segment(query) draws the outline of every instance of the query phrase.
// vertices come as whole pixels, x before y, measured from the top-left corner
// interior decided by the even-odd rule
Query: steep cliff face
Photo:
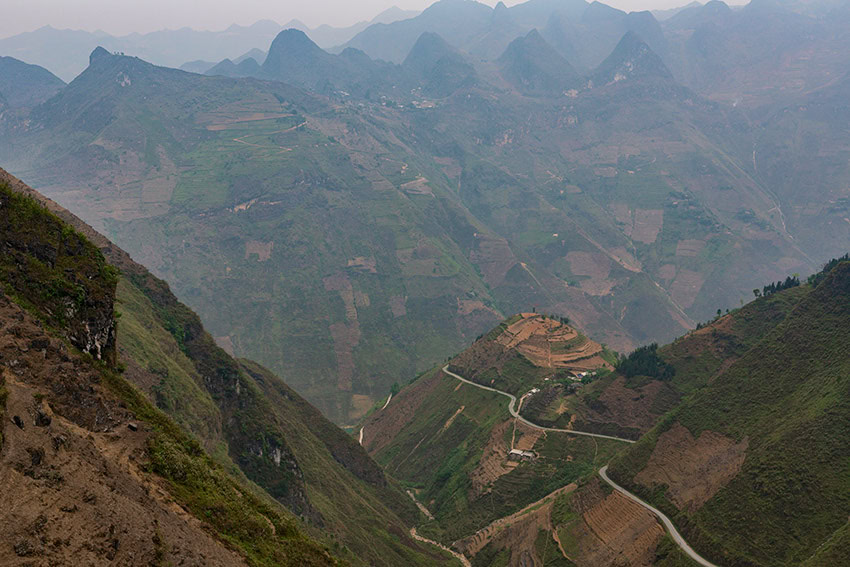
[[[96,358],[114,364],[116,352],[116,327],[113,308],[118,278],[117,270],[108,265],[100,251],[79,233],[34,201],[14,192],[9,184],[0,179],[0,269],[6,292],[17,297],[24,303],[41,312],[46,323],[58,329],[74,346]]]

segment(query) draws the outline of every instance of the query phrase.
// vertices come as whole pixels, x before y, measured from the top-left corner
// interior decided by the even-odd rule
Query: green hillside
[[[369,457],[363,448],[269,371],[250,361],[236,361],[221,350],[204,330],[197,316],[172,295],[167,285],[68,212],[56,207],[56,212],[90,235],[102,250],[108,262],[121,270],[120,280],[114,279],[117,271],[104,261],[103,266],[111,268],[113,295],[117,288],[117,347],[125,378],[139,388],[150,400],[198,438],[218,464],[243,481],[250,481],[305,521],[303,529],[331,546],[335,554],[353,565],[368,565],[377,561],[429,565],[448,561],[447,557],[429,545],[413,541],[406,532],[419,518],[414,505]],[[20,193],[37,194],[10,177],[17,190],[9,194],[40,211],[42,207]],[[100,252],[85,239],[92,254],[103,262]]]
[[[837,265],[817,286],[802,297],[786,317],[713,380],[670,414],[635,446],[613,461],[612,477],[651,500],[675,520],[695,548],[724,565],[782,565],[817,564],[816,558],[831,557],[846,562],[846,526],[850,475],[846,455],[850,411],[848,391],[848,319],[850,311],[850,262]],[[685,445],[719,459],[737,463],[711,470],[705,481],[711,491],[698,498],[687,496],[687,480],[678,480],[671,486],[655,483],[652,468],[657,459],[671,458],[669,439],[685,437]]]
[[[567,392],[550,387],[544,391],[544,395],[524,407],[523,414],[534,422],[553,427],[565,427],[569,424],[578,429],[616,435],[636,439],[653,427],[660,418],[688,396],[709,384],[730,365],[742,356],[769,332],[776,327],[809,291],[807,286],[800,286],[753,301],[713,320],[668,344],[651,351],[640,350],[629,357],[634,358],[642,352],[651,353],[644,365],[628,371],[625,363],[616,372],[602,375],[577,392]],[[663,375],[652,370],[663,366],[671,368]]]
[[[512,418],[508,411],[508,399],[503,395],[466,384],[439,369],[433,369],[416,378],[365,420],[362,431],[363,444],[387,472],[401,481],[432,516],[418,528],[418,532],[463,552],[474,564],[488,565],[491,560],[487,545],[497,545],[490,539],[509,532],[500,527],[508,516],[533,517],[548,511],[561,493],[575,488],[574,483],[583,483],[623,445],[620,441],[540,431]],[[574,362],[583,368],[607,366],[600,345],[591,342],[563,322],[534,314],[523,314],[510,318],[479,339],[473,346],[449,361],[449,368],[481,384],[522,395],[567,371],[563,368],[537,366],[532,360],[545,363],[550,357],[532,355],[542,344],[552,343],[554,356],[574,354]],[[513,541],[518,552],[536,553],[533,541]],[[510,450],[527,451],[524,460],[509,455]],[[483,543],[476,542],[476,532],[485,533]]]
[[[306,535],[293,514],[225,470],[205,453],[196,440],[153,406],[121,375],[114,359],[115,320],[113,306],[118,274],[96,247],[81,234],[30,197],[13,190],[5,180],[0,185],[0,229],[5,236],[0,263],[19,267],[16,272],[2,271],[4,318],[10,298],[26,310],[3,324],[4,335],[20,335],[25,324],[44,329],[45,336],[31,341],[44,349],[42,358],[47,365],[48,351],[57,348],[50,340],[58,337],[65,364],[76,368],[72,381],[59,374],[39,379],[40,369],[31,362],[25,362],[26,374],[15,379],[43,389],[42,397],[54,413],[96,433],[113,426],[118,415],[128,412],[130,419],[140,420],[149,434],[144,453],[143,470],[160,478],[171,497],[208,528],[221,544],[238,552],[252,565],[333,565],[337,563],[321,545]],[[164,561],[169,551],[159,550],[160,561]],[[3,405],[7,400],[6,390],[1,388]],[[97,337],[111,338],[98,345]],[[60,317],[56,304],[65,307]]]

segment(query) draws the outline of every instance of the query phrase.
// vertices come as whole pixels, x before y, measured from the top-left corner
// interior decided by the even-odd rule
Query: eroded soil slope
[[[138,423],[127,409],[100,385],[100,376],[61,342],[48,336],[40,324],[4,296],[0,296],[0,370],[7,396],[0,455],[0,528],[0,556],[19,559],[33,565],[77,564],[94,565],[120,564],[137,565],[169,562],[173,564],[244,565],[246,560],[210,535],[208,529],[176,503],[156,477],[145,471],[146,447],[150,434],[146,425]]]

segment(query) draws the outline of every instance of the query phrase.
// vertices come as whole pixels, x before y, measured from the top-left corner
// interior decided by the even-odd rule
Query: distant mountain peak
[[[309,37],[303,30],[294,27],[290,27],[283,30],[277,35],[270,48],[270,52],[274,50],[283,48],[320,49]]]
[[[592,82],[598,85],[618,82],[629,79],[652,77],[670,79],[672,75],[659,56],[633,31],[628,31],[622,38],[611,54],[599,65],[592,75]]]
[[[543,37],[536,29],[532,29],[528,34],[513,41],[497,61],[503,76],[525,94],[560,94],[565,90],[578,85],[579,79],[578,74],[568,61],[559,54]]]
[[[450,45],[438,34],[431,32],[424,32],[420,36],[403,63],[403,67],[423,82],[423,90],[432,95],[442,97],[450,95],[461,87],[473,84],[476,79],[476,74],[474,69],[466,60],[461,53]]]
[[[413,47],[404,61],[403,65],[416,71],[421,72],[430,67],[440,59],[448,55],[456,54],[456,50],[449,45],[439,34],[432,32],[424,32],[419,37]]]
[[[96,47],[90,55],[89,60],[90,65],[96,61],[105,58],[111,57],[112,55],[111,53],[101,46]]]

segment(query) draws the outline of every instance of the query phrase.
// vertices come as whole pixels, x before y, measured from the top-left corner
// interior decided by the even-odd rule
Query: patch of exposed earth
[[[681,510],[686,509],[690,512],[694,512],[732,480],[739,472],[745,460],[748,441],[736,442],[731,438],[712,431],[704,431],[695,439],[684,426],[677,422],[670,429],[659,436],[655,447],[646,466],[635,478],[637,482],[651,488],[657,485],[666,485],[668,498]]]

